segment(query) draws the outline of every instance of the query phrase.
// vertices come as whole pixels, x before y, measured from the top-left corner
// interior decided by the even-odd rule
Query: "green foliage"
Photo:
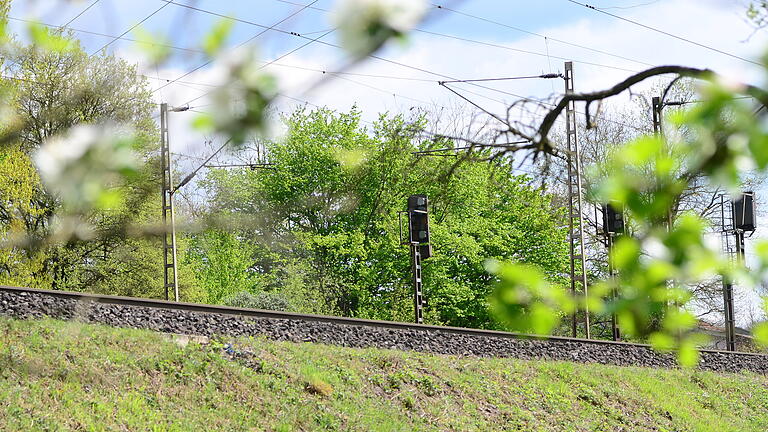
[[[757,343],[763,347],[768,347],[768,320],[757,324],[754,328],[752,332],[755,339]],[[767,315],[768,313],[768,299],[764,299],[763,305],[763,309]]]
[[[64,36],[59,32],[51,30],[47,27],[41,24],[35,23],[30,23],[29,28],[29,35],[34,47],[49,52],[56,52],[60,53],[72,50],[75,46],[74,42],[70,39]]]
[[[235,22],[234,20],[227,18],[222,18],[215,24],[208,34],[206,34],[204,40],[203,38],[202,46],[207,55],[212,57],[219,53],[230,34]]]
[[[529,265],[489,261],[486,265],[487,270],[499,277],[499,288],[495,290],[491,298],[491,303],[497,315],[507,320],[510,327],[516,330],[531,334],[549,334],[557,327],[561,315],[574,312],[574,301],[563,288],[548,281],[542,271],[535,266]]]
[[[254,171],[211,171],[204,184],[210,193],[213,212],[235,224],[248,220],[248,237],[265,249],[251,258],[270,287],[280,287],[288,277],[299,283],[292,288],[278,289],[302,310],[383,319],[411,320],[408,249],[400,245],[398,219],[409,195],[424,192],[430,197],[432,241],[435,253],[424,265],[425,294],[430,304],[427,320],[434,323],[499,328],[487,309],[493,278],[484,271],[486,258],[511,259],[537,266],[553,281],[560,284],[567,260],[560,211],[553,212],[547,195],[525,184],[527,178],[516,176],[503,161],[495,163],[468,161],[455,165],[455,159],[416,157],[411,152],[431,146],[446,146],[449,142],[421,142],[417,137],[420,121],[408,123],[401,117],[383,117],[369,132],[360,126],[359,112],[336,114],[326,110],[298,111],[284,118],[288,131],[283,140],[266,143],[271,169]]]
[[[157,65],[161,64],[171,56],[171,42],[166,36],[150,32],[140,26],[133,31],[136,38],[137,47],[152,64]]]
[[[13,118],[3,132],[13,132],[13,141],[0,149],[0,240],[4,241],[0,255],[0,279],[6,284],[151,297],[163,297],[161,248],[156,239],[126,237],[140,225],[155,225],[159,218],[159,178],[154,164],[157,130],[151,115],[153,107],[147,83],[137,75],[135,67],[112,56],[88,56],[75,41],[66,51],[14,44],[7,54],[15,64],[17,80],[3,83],[9,88],[8,106]],[[200,300],[190,275],[182,268],[182,294],[186,300]],[[36,153],[38,166],[32,164],[31,159]],[[183,240],[180,255],[184,255]]]
[[[216,304],[227,298],[239,293],[257,290],[258,277],[251,268],[253,264],[252,257],[256,249],[246,240],[229,233],[214,230],[210,230],[192,237],[189,251],[187,255],[186,263],[190,265],[198,280],[205,289],[207,294],[206,302]]]
[[[762,173],[768,165],[768,158],[764,155],[768,142],[764,122],[756,121],[752,108],[734,96],[745,88],[727,86],[712,79],[701,88],[704,101],[688,111],[678,111],[671,118],[673,124],[686,130],[685,134],[667,133],[667,137],[641,137],[616,149],[592,172],[594,187],[590,194],[600,202],[609,202],[622,209],[633,228],[632,236],[621,236],[615,242],[610,259],[618,276],[591,286],[590,310],[617,314],[621,331],[631,337],[647,338],[659,350],[676,350],[682,366],[694,366],[698,360],[696,348],[702,343],[701,337],[692,332],[698,322],[686,305],[691,297],[690,288],[715,276],[752,286],[764,278],[768,267],[768,246],[758,243],[756,248],[760,261],[757,268],[747,271],[742,262],[733,267],[706,239],[707,221],[692,213],[684,213],[673,220],[672,215],[692,180],[703,175],[704,181],[737,192],[747,170],[755,169]],[[537,296],[546,285],[541,277],[517,270],[503,281],[498,296],[504,316],[522,326],[527,325],[536,306],[541,307]],[[603,302],[599,296],[617,292],[617,297]],[[539,316],[539,322],[549,323]]]

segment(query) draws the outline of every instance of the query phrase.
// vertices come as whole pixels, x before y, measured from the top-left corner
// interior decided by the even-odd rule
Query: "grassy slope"
[[[156,333],[48,320],[28,322],[0,318],[0,430],[80,429],[93,430],[397,430],[639,430],[768,431],[768,378],[754,375],[723,375],[692,371],[610,367],[553,362],[463,358],[371,349],[350,349],[311,344],[278,343],[257,339],[236,341],[237,350],[254,352],[255,356],[234,362],[223,355],[223,341],[181,347]]]

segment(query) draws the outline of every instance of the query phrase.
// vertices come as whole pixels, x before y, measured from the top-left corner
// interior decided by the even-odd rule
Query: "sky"
[[[149,81],[156,102],[177,106],[189,105],[193,111],[204,112],[212,108],[206,94],[222,77],[222,68],[215,62],[209,65],[198,51],[204,34],[220,19],[211,12],[243,20],[235,24],[224,54],[246,41],[266,63],[300,48],[264,69],[278,77],[281,95],[276,109],[287,112],[306,103],[344,111],[357,104],[365,121],[374,121],[380,112],[407,112],[414,106],[471,108],[467,103],[438,84],[438,80],[523,76],[562,72],[565,60],[574,61],[574,85],[577,92],[604,89],[634,73],[655,65],[673,64],[710,68],[732,80],[761,84],[764,77],[756,62],[768,48],[768,31],[755,31],[746,18],[746,0],[587,0],[592,9],[568,0],[432,0],[427,18],[404,43],[392,42],[377,54],[390,62],[370,58],[345,72],[376,76],[346,75],[332,79],[321,71],[337,71],[348,63],[343,50],[320,43],[339,44],[336,31],[323,36],[332,26],[329,12],[336,0],[229,0],[173,0],[201,10],[194,10],[161,0],[13,0],[11,10],[11,28],[23,38],[29,19],[58,27],[67,24],[89,54],[103,49],[136,64]],[[562,80],[533,79],[482,83],[486,89],[464,83],[453,87],[488,111],[499,114],[520,96],[543,98],[562,91]],[[196,159],[209,152],[205,138],[189,126],[195,112],[171,113],[170,126],[171,144],[180,170],[192,169]],[[178,47],[170,61],[158,68],[150,65],[135,42],[114,39],[145,18],[140,27]],[[293,16],[268,31],[254,24],[270,27],[296,12]],[[312,43],[290,32],[321,39]],[[626,103],[626,99],[618,98],[615,103]],[[136,38],[131,31],[124,38]]]

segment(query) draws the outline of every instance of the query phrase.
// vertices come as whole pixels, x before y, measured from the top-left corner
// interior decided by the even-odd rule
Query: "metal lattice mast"
[[[174,300],[179,302],[177,261],[174,211],[172,182],[171,157],[169,144],[168,127],[168,107],[166,103],[162,103],[160,109],[161,113],[160,117],[161,123],[161,153],[162,175],[162,209],[163,233],[164,273],[164,283],[165,299],[169,300],[169,288],[173,288]]]
[[[418,325],[423,323],[423,295],[422,288],[423,290],[422,277],[422,260],[419,243],[417,242],[411,242],[410,247],[411,252],[412,280],[414,290],[413,294],[414,305],[415,321]]]
[[[729,198],[728,205],[728,209],[726,212],[726,207],[725,194],[720,194],[721,224],[721,244],[725,255],[732,264],[738,263],[743,252],[743,231],[735,229],[733,209]],[[723,278],[724,322],[724,330],[725,334],[726,350],[731,351],[735,351],[735,318],[733,292],[733,281],[726,277]]]
[[[653,131],[655,135],[661,135],[661,114],[662,106],[660,97],[652,97],[652,113]]]
[[[569,211],[568,218],[569,222],[570,268],[571,292],[575,295],[581,293],[586,297],[588,288],[586,274],[585,242],[583,228],[581,164],[581,158],[577,138],[575,101],[569,101],[566,107],[566,133],[568,152],[567,152]],[[572,62],[565,62],[565,94],[574,93],[573,68]],[[589,310],[585,308],[584,321],[586,338],[590,338]],[[573,337],[577,336],[578,325],[576,312],[572,317],[572,329]]]

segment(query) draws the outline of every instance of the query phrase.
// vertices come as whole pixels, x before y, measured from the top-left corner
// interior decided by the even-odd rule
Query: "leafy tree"
[[[54,35],[67,42],[66,49],[42,49],[37,45],[12,44],[6,59],[15,79],[3,82],[9,89],[9,104],[16,117],[13,141],[1,150],[0,168],[8,173],[0,182],[0,236],[10,244],[0,252],[8,283],[53,288],[161,298],[163,292],[161,246],[156,238],[125,238],[132,225],[156,225],[159,218],[159,177],[154,162],[158,133],[151,115],[154,105],[145,79],[137,74],[136,67],[119,58],[103,55],[90,56],[68,35]],[[132,130],[130,148],[146,166],[125,182],[108,184],[97,208],[87,210],[84,219],[93,232],[91,241],[76,238],[58,241],[51,237],[65,219],[53,216],[64,212],[61,196],[44,188],[31,159],[45,142],[62,137],[75,126],[86,124],[107,128],[119,124]],[[190,299],[195,298],[194,287],[188,283],[196,281],[183,273],[181,277]],[[62,152],[75,151],[67,149],[68,141],[63,141]]]
[[[248,240],[236,236],[230,233],[214,230],[210,230],[191,237],[189,252],[186,257],[186,263],[191,266],[197,278],[205,289],[206,295],[205,302],[215,304],[238,293],[255,291],[258,283],[257,276],[251,269],[253,263],[252,258],[256,250]]]
[[[424,263],[425,292],[429,302],[427,319],[434,323],[482,327],[497,327],[486,306],[493,279],[484,269],[484,262],[489,258],[529,262],[542,268],[552,280],[562,284],[567,262],[561,214],[551,209],[549,195],[527,185],[527,178],[515,175],[505,162],[465,161],[457,164],[455,158],[414,156],[413,152],[433,146],[448,146],[450,141],[419,141],[420,120],[408,123],[401,117],[382,117],[369,132],[360,125],[359,112],[335,114],[327,110],[299,110],[284,118],[288,131],[284,139],[266,144],[271,170],[233,172],[213,171],[206,181],[213,213],[250,220],[250,239],[263,245],[274,255],[282,257],[282,263],[259,254],[252,256],[259,273],[275,275],[288,260],[301,273],[300,304],[313,297],[318,312],[384,319],[412,320],[408,249],[400,245],[398,218],[409,194],[425,193],[430,197],[432,241],[435,255]],[[282,274],[273,283],[280,284]],[[290,298],[295,292],[283,292]]]

